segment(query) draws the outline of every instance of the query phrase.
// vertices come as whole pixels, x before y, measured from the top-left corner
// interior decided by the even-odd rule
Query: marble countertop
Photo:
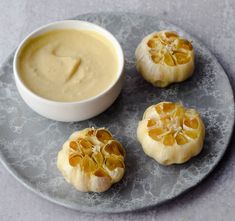
[[[52,21],[73,17],[77,15],[89,12],[112,11],[122,11],[140,13],[152,15],[178,25],[202,41],[214,54],[222,65],[229,76],[235,90],[235,45],[233,42],[235,34],[235,2],[227,0],[223,1],[215,0],[203,0],[199,1],[195,0],[190,1],[184,0],[175,1],[165,0],[148,0],[142,1],[134,0],[130,1],[120,0],[95,0],[91,1],[73,0],[22,0],[20,1],[14,0],[9,1],[3,0],[0,3],[0,58],[2,63],[23,38],[31,31],[39,26]],[[159,220],[163,221],[168,220],[180,221],[189,220],[193,221],[202,220],[223,220],[227,221],[234,220],[235,194],[235,150],[233,147],[235,143],[234,137],[224,157],[212,174],[196,187],[172,201],[163,205],[141,212],[108,215],[104,214],[99,215],[84,213],[73,211],[51,203],[39,197],[25,188],[19,183],[0,165],[0,214],[1,220],[25,220],[58,220],[119,220]]]

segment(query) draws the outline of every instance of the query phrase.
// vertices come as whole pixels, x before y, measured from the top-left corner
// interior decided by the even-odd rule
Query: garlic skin
[[[140,43],[137,47],[135,52],[136,64],[137,71],[142,75],[144,79],[152,84],[157,87],[165,87],[172,83],[177,82],[181,82],[185,80],[190,77],[193,73],[195,64],[194,59],[195,55],[194,50],[191,43],[188,41],[179,37],[179,35],[175,32],[167,30],[158,32],[154,32],[145,37]]]
[[[143,149],[146,154],[154,159],[159,163],[163,165],[179,164],[183,163],[187,161],[192,157],[197,155],[201,152],[203,145],[205,134],[205,129],[204,124],[199,114],[196,110],[192,109],[188,109],[184,108],[181,104],[177,104],[169,102],[162,102],[156,105],[153,105],[147,108],[144,114],[143,119],[139,122],[137,130],[137,137],[142,146]],[[163,113],[165,112],[159,114],[156,110],[156,106],[161,107],[166,104],[175,105],[171,112]]]
[[[60,171],[68,183],[72,184],[77,190],[84,192],[103,192],[109,189],[111,185],[121,180],[124,174],[125,170],[124,158],[125,156],[125,151],[121,144],[117,141],[113,139],[112,135],[107,129],[103,128],[96,129],[92,128],[87,128],[80,131],[74,132],[64,144],[61,150],[59,151],[57,159],[57,166]]]

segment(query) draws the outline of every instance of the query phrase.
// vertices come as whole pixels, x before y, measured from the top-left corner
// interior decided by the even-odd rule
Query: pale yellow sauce
[[[114,82],[117,77],[118,65],[117,55],[114,47],[110,41],[100,34],[96,32],[83,30],[54,30],[56,31],[51,31],[29,40],[25,45],[20,53],[18,66],[20,74],[22,80],[29,89],[40,96],[55,101],[65,101],[69,102],[74,101],[79,101],[93,97],[103,92]]]

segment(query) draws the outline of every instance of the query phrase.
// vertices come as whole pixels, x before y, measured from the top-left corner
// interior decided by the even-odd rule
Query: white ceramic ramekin
[[[28,35],[21,43],[17,49],[15,54],[13,63],[14,75],[17,88],[21,96],[28,106],[32,108],[36,112],[41,115],[50,119],[67,122],[80,121],[88,119],[93,117],[99,114],[108,108],[115,100],[118,96],[121,90],[124,80],[124,75],[123,71],[124,67],[124,57],[122,49],[119,43],[115,37],[109,32],[103,28],[94,24],[88,22],[75,20],[66,20],[48,24],[39,28]],[[76,102],[59,102],[50,100],[43,98],[29,90],[23,82],[20,77],[18,66],[18,61],[21,50],[25,44],[29,39],[37,36],[48,31],[54,30],[57,29],[70,29],[91,30],[95,31],[101,34],[109,40],[113,45],[115,47],[118,59],[118,69],[117,78],[113,84],[111,85],[103,92],[94,97],[84,100]]]

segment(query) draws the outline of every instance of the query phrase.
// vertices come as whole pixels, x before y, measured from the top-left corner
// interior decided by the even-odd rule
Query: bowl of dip
[[[118,41],[110,32],[99,26],[89,22],[74,20],[66,20],[48,24],[39,28],[28,35],[20,44],[16,51],[13,63],[14,75],[17,88],[21,96],[28,106],[41,115],[50,119],[67,122],[80,121],[91,118],[99,114],[105,110],[113,103],[120,93],[124,80],[124,57],[122,49]]]

